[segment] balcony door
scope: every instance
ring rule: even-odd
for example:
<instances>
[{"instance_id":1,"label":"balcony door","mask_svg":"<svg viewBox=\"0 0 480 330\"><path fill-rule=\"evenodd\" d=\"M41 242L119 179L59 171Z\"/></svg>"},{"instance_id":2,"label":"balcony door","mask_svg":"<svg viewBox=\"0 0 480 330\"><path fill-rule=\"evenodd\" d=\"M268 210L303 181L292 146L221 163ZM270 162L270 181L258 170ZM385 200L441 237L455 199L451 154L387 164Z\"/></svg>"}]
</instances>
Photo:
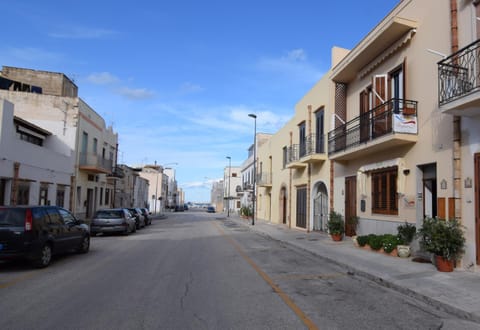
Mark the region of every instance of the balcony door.
<instances>
[{"instance_id":1,"label":"balcony door","mask_svg":"<svg viewBox=\"0 0 480 330\"><path fill-rule=\"evenodd\" d=\"M374 109L372 122L373 128L373 138L379 137L387 133L391 130L391 114L388 110L386 103L387 85L387 75L378 75L374 77L373 82L372 94L373 100L373 109Z\"/></svg>"},{"instance_id":2,"label":"balcony door","mask_svg":"<svg viewBox=\"0 0 480 330\"><path fill-rule=\"evenodd\" d=\"M305 156L306 154L306 129L305 122L304 122L299 125L299 145L300 151L299 149L300 155L299 153L300 158Z\"/></svg>"},{"instance_id":3,"label":"balcony door","mask_svg":"<svg viewBox=\"0 0 480 330\"><path fill-rule=\"evenodd\" d=\"M324 153L324 134L325 136L324 127L324 108L319 109L315 114L316 120L316 132L315 151L317 153Z\"/></svg>"},{"instance_id":4,"label":"balcony door","mask_svg":"<svg viewBox=\"0 0 480 330\"><path fill-rule=\"evenodd\" d=\"M371 85L369 87L360 93L360 143L365 142L369 140L371 135L370 130L370 111L372 107L373 94Z\"/></svg>"}]
</instances>

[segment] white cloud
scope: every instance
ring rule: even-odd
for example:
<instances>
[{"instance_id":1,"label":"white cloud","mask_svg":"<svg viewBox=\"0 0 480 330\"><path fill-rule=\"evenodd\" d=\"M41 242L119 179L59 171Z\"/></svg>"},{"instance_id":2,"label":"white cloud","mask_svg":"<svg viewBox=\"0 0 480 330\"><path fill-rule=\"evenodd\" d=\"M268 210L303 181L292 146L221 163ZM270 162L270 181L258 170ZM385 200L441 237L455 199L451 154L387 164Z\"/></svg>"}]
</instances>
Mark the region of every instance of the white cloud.
<instances>
[{"instance_id":1,"label":"white cloud","mask_svg":"<svg viewBox=\"0 0 480 330\"><path fill-rule=\"evenodd\" d=\"M117 93L127 98L136 100L147 99L151 98L154 96L154 92L148 90L144 88L136 89L134 89L126 87L122 87L122 88L116 90Z\"/></svg>"},{"instance_id":2,"label":"white cloud","mask_svg":"<svg viewBox=\"0 0 480 330\"><path fill-rule=\"evenodd\" d=\"M264 57L259 60L257 64L257 68L262 71L270 72L271 73L284 76L284 79L301 81L302 82L312 83L316 81L321 77L322 73L308 61L306 52L302 49L289 50L285 55L276 58L268 57Z\"/></svg>"},{"instance_id":3,"label":"white cloud","mask_svg":"<svg viewBox=\"0 0 480 330\"><path fill-rule=\"evenodd\" d=\"M101 39L110 37L118 33L114 32L116 31L100 28L76 27L71 27L67 28L61 28L62 31L54 32L49 33L48 35L53 38L70 39Z\"/></svg>"},{"instance_id":4,"label":"white cloud","mask_svg":"<svg viewBox=\"0 0 480 330\"><path fill-rule=\"evenodd\" d=\"M101 72L99 73L93 73L88 76L87 79L89 82L100 85L108 85L113 84L119 82L119 78L107 72Z\"/></svg>"}]
</instances>

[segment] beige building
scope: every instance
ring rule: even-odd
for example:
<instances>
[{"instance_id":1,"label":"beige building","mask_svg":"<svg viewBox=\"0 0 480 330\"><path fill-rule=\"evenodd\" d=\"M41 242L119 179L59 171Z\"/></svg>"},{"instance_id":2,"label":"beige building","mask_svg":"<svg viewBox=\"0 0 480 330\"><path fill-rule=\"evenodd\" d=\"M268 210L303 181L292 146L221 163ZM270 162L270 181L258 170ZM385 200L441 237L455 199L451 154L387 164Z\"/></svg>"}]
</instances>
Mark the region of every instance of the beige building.
<instances>
[{"instance_id":1,"label":"beige building","mask_svg":"<svg viewBox=\"0 0 480 330\"><path fill-rule=\"evenodd\" d=\"M466 228L467 248L462 265L467 268L480 264L480 115L478 39L480 35L480 16L479 1L429 0L403 0L350 51L335 48L332 54L332 68L296 106L295 116L263 146L258 148L258 194L257 217L266 220L308 230L324 230L325 215L334 210L344 215L347 221L353 217L359 217L358 233L396 233L397 226L406 221L421 226L425 217L438 217L446 219L459 219ZM347 225L347 235L355 234Z\"/></svg>"},{"instance_id":2,"label":"beige building","mask_svg":"<svg viewBox=\"0 0 480 330\"><path fill-rule=\"evenodd\" d=\"M72 170L64 171L72 173L69 184L63 189L69 192L68 205L64 206L81 218L89 219L97 208L111 206L113 201L113 183L107 177L115 175L118 136L111 127L107 127L103 118L77 96L78 88L68 77L61 73L50 72L8 67L4 66L0 74L0 97L14 104L14 115L48 131L51 135L49 143L56 151L69 157Z\"/></svg>"}]
</instances>

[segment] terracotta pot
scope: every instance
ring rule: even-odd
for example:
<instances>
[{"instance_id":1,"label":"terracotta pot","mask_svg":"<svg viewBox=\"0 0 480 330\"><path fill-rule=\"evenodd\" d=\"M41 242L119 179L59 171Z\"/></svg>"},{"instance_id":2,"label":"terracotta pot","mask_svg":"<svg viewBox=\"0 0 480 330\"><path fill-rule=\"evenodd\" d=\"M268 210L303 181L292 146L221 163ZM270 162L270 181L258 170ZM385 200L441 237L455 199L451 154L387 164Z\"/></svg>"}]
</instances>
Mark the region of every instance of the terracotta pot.
<instances>
[{"instance_id":1,"label":"terracotta pot","mask_svg":"<svg viewBox=\"0 0 480 330\"><path fill-rule=\"evenodd\" d=\"M332 240L335 241L341 241L342 239L342 234L331 234Z\"/></svg>"},{"instance_id":2,"label":"terracotta pot","mask_svg":"<svg viewBox=\"0 0 480 330\"><path fill-rule=\"evenodd\" d=\"M436 254L435 259L435 263L438 271L443 272L452 272L454 268L454 262L455 261L446 259L441 256L437 256Z\"/></svg>"}]
</instances>

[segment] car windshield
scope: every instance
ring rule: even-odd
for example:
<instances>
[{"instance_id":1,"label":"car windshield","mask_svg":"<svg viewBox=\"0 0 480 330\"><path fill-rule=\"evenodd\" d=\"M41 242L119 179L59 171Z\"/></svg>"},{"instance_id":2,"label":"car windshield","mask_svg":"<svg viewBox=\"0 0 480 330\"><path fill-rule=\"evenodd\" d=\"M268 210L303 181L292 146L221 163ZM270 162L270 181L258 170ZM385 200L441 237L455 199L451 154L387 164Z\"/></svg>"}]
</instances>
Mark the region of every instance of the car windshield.
<instances>
[{"instance_id":1,"label":"car windshield","mask_svg":"<svg viewBox=\"0 0 480 330\"><path fill-rule=\"evenodd\" d=\"M0 226L22 226L24 225L25 213L25 209L4 208L0 208Z\"/></svg>"},{"instance_id":2,"label":"car windshield","mask_svg":"<svg viewBox=\"0 0 480 330\"><path fill-rule=\"evenodd\" d=\"M119 218L123 217L123 212L120 210L100 210L102 211L97 211L96 216L98 218L103 218L108 219Z\"/></svg>"}]
</instances>

